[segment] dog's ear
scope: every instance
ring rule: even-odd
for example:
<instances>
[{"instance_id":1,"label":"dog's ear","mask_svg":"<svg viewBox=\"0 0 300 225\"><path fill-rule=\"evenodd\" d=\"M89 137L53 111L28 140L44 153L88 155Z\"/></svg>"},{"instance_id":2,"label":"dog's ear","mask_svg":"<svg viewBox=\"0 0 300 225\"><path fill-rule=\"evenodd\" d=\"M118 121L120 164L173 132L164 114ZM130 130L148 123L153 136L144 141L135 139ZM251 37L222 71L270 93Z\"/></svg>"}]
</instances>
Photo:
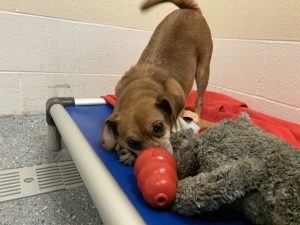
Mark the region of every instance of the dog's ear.
<instances>
[{"instance_id":1,"label":"dog's ear","mask_svg":"<svg viewBox=\"0 0 300 225\"><path fill-rule=\"evenodd\" d=\"M182 88L178 82L174 79L170 78L166 80L164 84L165 92L164 92L157 97L157 105L167 113L171 119L171 123L174 124L176 121L178 117L184 108L185 101L184 96L184 92Z\"/></svg>"},{"instance_id":2,"label":"dog's ear","mask_svg":"<svg viewBox=\"0 0 300 225\"><path fill-rule=\"evenodd\" d=\"M171 124L174 124L176 121L181 112L184 108L184 100L183 96L171 94L166 92L164 92L157 97L157 100L156 105L166 113L167 113L171 120Z\"/></svg>"},{"instance_id":3,"label":"dog's ear","mask_svg":"<svg viewBox=\"0 0 300 225\"><path fill-rule=\"evenodd\" d=\"M110 151L114 150L117 144L116 135L117 137L117 127L118 117L116 113L114 113L106 120L102 129L102 146L104 150Z\"/></svg>"}]
</instances>

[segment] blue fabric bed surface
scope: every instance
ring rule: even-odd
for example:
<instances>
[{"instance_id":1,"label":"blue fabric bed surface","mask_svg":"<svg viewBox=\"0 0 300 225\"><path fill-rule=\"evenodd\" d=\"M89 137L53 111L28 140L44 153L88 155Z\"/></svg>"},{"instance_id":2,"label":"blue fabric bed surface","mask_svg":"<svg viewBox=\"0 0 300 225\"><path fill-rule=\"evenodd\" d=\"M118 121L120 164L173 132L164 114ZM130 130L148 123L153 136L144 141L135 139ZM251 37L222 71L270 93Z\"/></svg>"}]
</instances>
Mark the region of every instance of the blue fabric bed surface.
<instances>
[{"instance_id":1,"label":"blue fabric bed surface","mask_svg":"<svg viewBox=\"0 0 300 225\"><path fill-rule=\"evenodd\" d=\"M217 212L213 214L195 218L188 218L173 212L169 209L160 210L149 207L144 201L136 185L136 181L133 172L133 167L124 165L119 162L116 152L107 152L101 149L100 131L103 124L106 119L111 113L113 109L110 105L98 105L96 106L82 106L66 107L66 109L88 141L104 163L130 200L136 208L147 224L160 225L198 224L201 225L242 225L249 224L248 222L235 213L231 212Z\"/></svg>"}]
</instances>

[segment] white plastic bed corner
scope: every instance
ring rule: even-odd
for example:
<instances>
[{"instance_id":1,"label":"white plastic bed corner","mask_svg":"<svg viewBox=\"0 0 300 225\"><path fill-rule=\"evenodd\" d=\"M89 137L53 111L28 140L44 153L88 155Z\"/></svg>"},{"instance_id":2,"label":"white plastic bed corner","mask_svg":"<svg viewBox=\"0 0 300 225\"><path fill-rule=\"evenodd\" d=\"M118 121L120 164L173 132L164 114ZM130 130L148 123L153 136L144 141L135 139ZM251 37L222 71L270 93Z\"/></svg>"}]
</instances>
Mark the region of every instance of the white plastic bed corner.
<instances>
[{"instance_id":1,"label":"white plastic bed corner","mask_svg":"<svg viewBox=\"0 0 300 225\"><path fill-rule=\"evenodd\" d=\"M141 225L146 224L135 208L114 179L101 160L92 148L81 132L63 106L59 104L55 104L50 109L51 115L73 159L86 186L105 225L124 225L128 224L133 225ZM93 101L81 100L77 101L77 105L82 105L105 104L104 99L91 100Z\"/></svg>"}]
</instances>

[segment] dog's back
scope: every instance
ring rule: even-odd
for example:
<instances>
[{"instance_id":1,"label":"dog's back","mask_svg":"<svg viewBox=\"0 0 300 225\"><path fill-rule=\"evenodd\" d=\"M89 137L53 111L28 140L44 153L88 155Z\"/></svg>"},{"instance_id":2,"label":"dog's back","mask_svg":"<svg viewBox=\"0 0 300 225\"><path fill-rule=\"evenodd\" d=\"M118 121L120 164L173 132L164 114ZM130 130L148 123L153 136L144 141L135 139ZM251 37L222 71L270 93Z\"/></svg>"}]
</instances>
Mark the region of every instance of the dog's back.
<instances>
[{"instance_id":1,"label":"dog's back","mask_svg":"<svg viewBox=\"0 0 300 225\"><path fill-rule=\"evenodd\" d=\"M150 0L143 3L142 10L148 9L153 6L165 2L171 2L177 5L180 9L172 12L157 26L147 46L144 50L139 60L138 64L153 64L165 69L181 84L186 95L191 89L197 72L197 68L200 61L210 62L212 50L211 32L197 4L191 0L173 0L169 1L159 0Z\"/></svg>"}]
</instances>

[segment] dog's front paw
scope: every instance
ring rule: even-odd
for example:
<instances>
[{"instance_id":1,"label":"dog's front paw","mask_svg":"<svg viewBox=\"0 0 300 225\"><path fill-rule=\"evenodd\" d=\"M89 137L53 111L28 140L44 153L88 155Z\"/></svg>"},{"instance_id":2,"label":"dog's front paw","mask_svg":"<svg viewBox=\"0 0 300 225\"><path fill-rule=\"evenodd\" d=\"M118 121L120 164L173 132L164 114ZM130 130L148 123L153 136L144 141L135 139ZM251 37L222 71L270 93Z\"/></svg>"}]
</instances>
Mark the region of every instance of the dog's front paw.
<instances>
[{"instance_id":1,"label":"dog's front paw","mask_svg":"<svg viewBox=\"0 0 300 225\"><path fill-rule=\"evenodd\" d=\"M121 162L126 165L133 165L135 161L136 157L136 155L132 152L127 149L118 147L117 150L119 157L120 162Z\"/></svg>"}]
</instances>

